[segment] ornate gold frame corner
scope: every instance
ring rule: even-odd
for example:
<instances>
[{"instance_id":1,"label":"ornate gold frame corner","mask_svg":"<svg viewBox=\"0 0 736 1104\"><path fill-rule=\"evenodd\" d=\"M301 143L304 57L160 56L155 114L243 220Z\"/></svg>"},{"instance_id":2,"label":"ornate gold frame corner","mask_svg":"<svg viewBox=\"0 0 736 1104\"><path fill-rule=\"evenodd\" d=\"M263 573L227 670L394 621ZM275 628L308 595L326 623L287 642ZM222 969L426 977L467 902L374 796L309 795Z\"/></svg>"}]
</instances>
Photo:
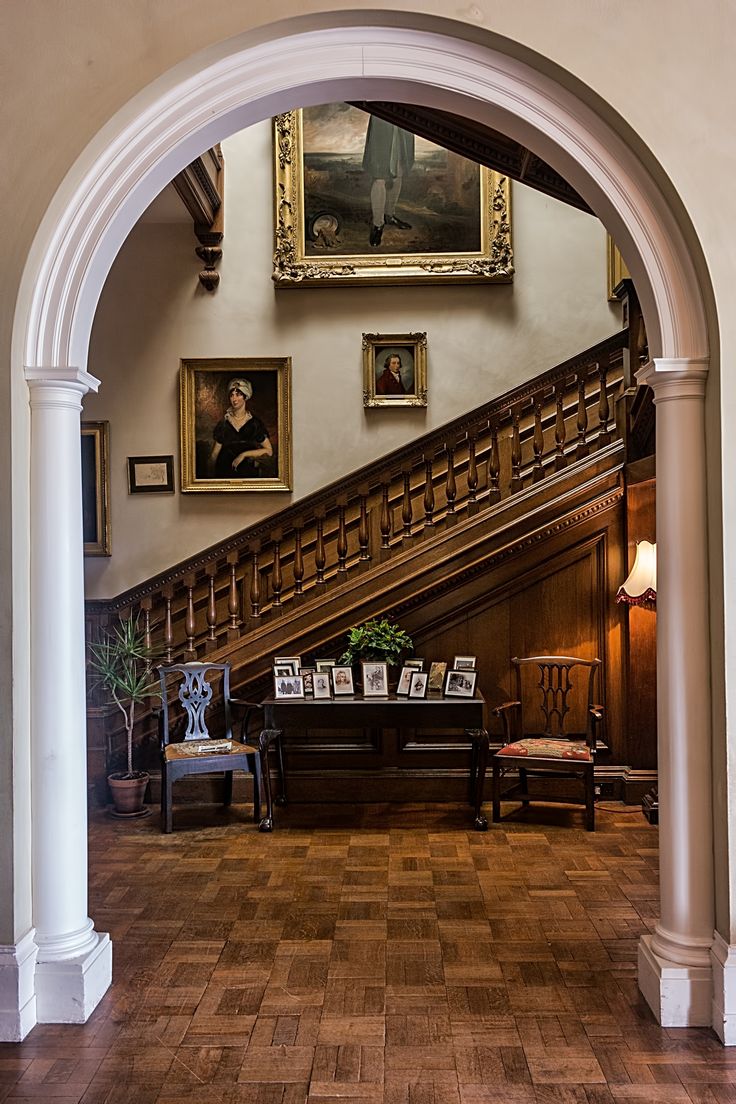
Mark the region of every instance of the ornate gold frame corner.
<instances>
[{"instance_id":1,"label":"ornate gold frame corner","mask_svg":"<svg viewBox=\"0 0 736 1104\"><path fill-rule=\"evenodd\" d=\"M511 192L508 177L481 166L480 175L481 249L472 252L450 253L337 254L318 258L306 256L305 235L302 110L293 110L274 117L274 168L275 172L273 280L277 287L377 284L410 284L427 281L437 283L512 282L514 273L511 227Z\"/></svg>"},{"instance_id":2,"label":"ornate gold frame corner","mask_svg":"<svg viewBox=\"0 0 736 1104\"><path fill-rule=\"evenodd\" d=\"M414 332L406 334L387 334L363 333L362 338L363 368L363 404L365 408L427 407L427 332ZM399 350L411 348L414 365L414 387L411 393L400 395L391 395L377 394L377 355L387 356L393 348Z\"/></svg>"}]
</instances>

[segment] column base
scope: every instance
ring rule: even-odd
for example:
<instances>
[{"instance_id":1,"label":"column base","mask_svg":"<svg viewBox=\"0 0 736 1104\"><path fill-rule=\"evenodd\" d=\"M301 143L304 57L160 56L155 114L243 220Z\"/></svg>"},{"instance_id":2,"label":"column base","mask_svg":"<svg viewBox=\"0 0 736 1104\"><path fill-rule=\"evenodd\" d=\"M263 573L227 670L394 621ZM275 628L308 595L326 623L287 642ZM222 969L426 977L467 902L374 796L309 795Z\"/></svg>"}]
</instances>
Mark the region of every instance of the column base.
<instances>
[{"instance_id":1,"label":"column base","mask_svg":"<svg viewBox=\"0 0 736 1104\"><path fill-rule=\"evenodd\" d=\"M713 972L710 966L690 966L668 961L655 954L651 948L651 936L642 936L638 950L638 985L661 1027L691 1027L712 1026Z\"/></svg>"},{"instance_id":2,"label":"column base","mask_svg":"<svg viewBox=\"0 0 736 1104\"><path fill-rule=\"evenodd\" d=\"M715 931L711 952L713 973L712 1027L725 1046L736 1045L736 945L730 945Z\"/></svg>"},{"instance_id":3,"label":"column base","mask_svg":"<svg viewBox=\"0 0 736 1104\"><path fill-rule=\"evenodd\" d=\"M112 978L112 945L108 933L95 933L97 937L96 945L84 954L66 959L37 962L35 977L37 1016L37 1023L85 1023L110 985Z\"/></svg>"},{"instance_id":4,"label":"column base","mask_svg":"<svg viewBox=\"0 0 736 1104\"><path fill-rule=\"evenodd\" d=\"M21 1042L37 1022L37 1010L34 980L37 950L32 930L15 945L0 945L0 1042Z\"/></svg>"}]
</instances>

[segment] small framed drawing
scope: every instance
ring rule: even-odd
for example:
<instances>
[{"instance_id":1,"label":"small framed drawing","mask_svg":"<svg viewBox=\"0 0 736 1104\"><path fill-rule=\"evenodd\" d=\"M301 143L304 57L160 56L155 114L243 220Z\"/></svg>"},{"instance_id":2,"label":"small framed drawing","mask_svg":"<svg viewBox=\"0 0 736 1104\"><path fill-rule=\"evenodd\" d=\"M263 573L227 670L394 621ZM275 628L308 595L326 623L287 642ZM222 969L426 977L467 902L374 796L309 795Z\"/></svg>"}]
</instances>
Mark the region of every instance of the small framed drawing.
<instances>
[{"instance_id":1,"label":"small framed drawing","mask_svg":"<svg viewBox=\"0 0 736 1104\"><path fill-rule=\"evenodd\" d=\"M329 699L332 697L331 690L331 684L329 671L320 672L318 669L314 674L313 679L313 694L315 699Z\"/></svg>"},{"instance_id":2,"label":"small framed drawing","mask_svg":"<svg viewBox=\"0 0 736 1104\"><path fill-rule=\"evenodd\" d=\"M174 493L174 459L172 454L162 456L135 456L127 458L128 470L128 484L129 494L150 493Z\"/></svg>"},{"instance_id":3,"label":"small framed drawing","mask_svg":"<svg viewBox=\"0 0 736 1104\"><path fill-rule=\"evenodd\" d=\"M328 672L336 665L337 661L336 659L323 659L316 661L316 670L319 672Z\"/></svg>"},{"instance_id":4,"label":"small framed drawing","mask_svg":"<svg viewBox=\"0 0 736 1104\"><path fill-rule=\"evenodd\" d=\"M410 687L411 679L412 675L417 672L416 666L404 665L402 668L397 687L396 695L408 695Z\"/></svg>"},{"instance_id":5,"label":"small framed drawing","mask_svg":"<svg viewBox=\"0 0 736 1104\"><path fill-rule=\"evenodd\" d=\"M474 696L477 677L477 671L473 669L450 669L446 675L444 689L444 696L449 697L465 697L470 698Z\"/></svg>"},{"instance_id":6,"label":"small framed drawing","mask_svg":"<svg viewBox=\"0 0 736 1104\"><path fill-rule=\"evenodd\" d=\"M305 695L314 695L314 688L313 681L315 672L314 668L300 668L300 674L303 679Z\"/></svg>"},{"instance_id":7,"label":"small framed drawing","mask_svg":"<svg viewBox=\"0 0 736 1104\"><path fill-rule=\"evenodd\" d=\"M297 676L300 672L301 661L300 657L281 656L281 657L274 657L274 667L289 668L290 673Z\"/></svg>"},{"instance_id":8,"label":"small framed drawing","mask_svg":"<svg viewBox=\"0 0 736 1104\"><path fill-rule=\"evenodd\" d=\"M83 553L87 556L111 556L110 515L109 511L110 493L109 454L109 421L81 422L81 452Z\"/></svg>"},{"instance_id":9,"label":"small framed drawing","mask_svg":"<svg viewBox=\"0 0 736 1104\"><path fill-rule=\"evenodd\" d=\"M463 670L468 669L472 670L476 668L476 656L454 656L453 668L457 670Z\"/></svg>"},{"instance_id":10,"label":"small framed drawing","mask_svg":"<svg viewBox=\"0 0 736 1104\"><path fill-rule=\"evenodd\" d=\"M428 688L429 691L442 691L447 666L447 662L436 661L431 664L429 673Z\"/></svg>"},{"instance_id":11,"label":"small framed drawing","mask_svg":"<svg viewBox=\"0 0 736 1104\"><path fill-rule=\"evenodd\" d=\"M330 670L332 681L332 689L335 697L350 695L354 694L353 673L350 666L336 664Z\"/></svg>"},{"instance_id":12,"label":"small framed drawing","mask_svg":"<svg viewBox=\"0 0 736 1104\"><path fill-rule=\"evenodd\" d=\"M274 676L274 695L276 699L296 699L304 697L304 690L303 677L290 675L288 676Z\"/></svg>"},{"instance_id":13,"label":"small framed drawing","mask_svg":"<svg viewBox=\"0 0 736 1104\"><path fill-rule=\"evenodd\" d=\"M291 358L255 358L182 359L180 371L181 492L291 491Z\"/></svg>"},{"instance_id":14,"label":"small framed drawing","mask_svg":"<svg viewBox=\"0 0 736 1104\"><path fill-rule=\"evenodd\" d=\"M427 406L427 338L424 332L418 333L381 335L363 333L362 338L363 360L363 398L365 407Z\"/></svg>"},{"instance_id":15,"label":"small framed drawing","mask_svg":"<svg viewBox=\"0 0 736 1104\"><path fill-rule=\"evenodd\" d=\"M386 662L374 662L362 661L363 697L388 697L388 667Z\"/></svg>"},{"instance_id":16,"label":"small framed drawing","mask_svg":"<svg viewBox=\"0 0 736 1104\"><path fill-rule=\"evenodd\" d=\"M425 698L427 695L428 682L429 676L426 672L414 670L411 677L409 691L409 698Z\"/></svg>"}]
</instances>

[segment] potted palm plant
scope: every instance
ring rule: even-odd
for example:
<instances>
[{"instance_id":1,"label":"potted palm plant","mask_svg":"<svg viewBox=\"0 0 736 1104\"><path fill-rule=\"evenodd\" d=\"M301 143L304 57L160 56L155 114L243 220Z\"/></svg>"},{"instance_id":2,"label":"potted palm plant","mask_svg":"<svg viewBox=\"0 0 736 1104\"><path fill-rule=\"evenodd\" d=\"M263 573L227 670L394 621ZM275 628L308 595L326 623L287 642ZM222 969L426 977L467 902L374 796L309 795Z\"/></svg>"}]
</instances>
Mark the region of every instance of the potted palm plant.
<instances>
[{"instance_id":1,"label":"potted palm plant","mask_svg":"<svg viewBox=\"0 0 736 1104\"><path fill-rule=\"evenodd\" d=\"M96 677L96 683L121 712L124 719L127 744L127 770L108 774L108 781L114 806L113 815L128 817L146 815L143 796L150 776L146 771L135 770L133 764L133 736L136 708L148 699L160 697L160 687L154 671L154 662L151 650L135 616L120 617L119 623L98 642L89 643L89 664Z\"/></svg>"},{"instance_id":2,"label":"potted palm plant","mask_svg":"<svg viewBox=\"0 0 736 1104\"><path fill-rule=\"evenodd\" d=\"M371 662L385 662L391 667L397 667L401 661L414 647L410 636L387 618L369 620L358 626L352 627L347 634L347 647L340 659L340 663L358 666L363 660Z\"/></svg>"}]
</instances>

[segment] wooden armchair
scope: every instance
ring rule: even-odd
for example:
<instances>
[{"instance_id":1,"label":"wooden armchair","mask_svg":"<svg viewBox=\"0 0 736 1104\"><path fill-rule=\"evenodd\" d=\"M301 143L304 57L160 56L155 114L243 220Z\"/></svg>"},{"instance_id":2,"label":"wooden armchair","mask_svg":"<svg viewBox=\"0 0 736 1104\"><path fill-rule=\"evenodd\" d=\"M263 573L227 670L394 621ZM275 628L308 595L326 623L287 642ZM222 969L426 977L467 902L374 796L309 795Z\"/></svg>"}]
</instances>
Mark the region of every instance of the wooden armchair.
<instances>
[{"instance_id":1,"label":"wooden armchair","mask_svg":"<svg viewBox=\"0 0 736 1104\"><path fill-rule=\"evenodd\" d=\"M192 662L158 667L162 691L162 707L160 723L162 828L167 833L172 832L173 808L173 783L184 776L224 772L224 805L228 806L232 800L233 771L244 770L253 776L254 821L259 821L261 813L261 761L258 748L247 742L248 724L252 711L261 707L257 704L230 697L230 664L223 663ZM173 724L171 693L177 687L183 715ZM232 712L235 707L243 711L239 740L233 737ZM283 776L283 766L279 747L279 765ZM230 750L225 750L227 741L231 743Z\"/></svg>"},{"instance_id":2,"label":"wooden armchair","mask_svg":"<svg viewBox=\"0 0 736 1104\"><path fill-rule=\"evenodd\" d=\"M500 821L500 801L512 798L527 806L531 800L567 802L573 800L556 792L529 794L528 776L538 779L574 778L583 783L584 796L578 800L586 806L585 824L588 831L594 831L594 766L598 727L602 720L602 707L594 702L594 684L601 663L599 659L588 660L567 656L535 656L512 660L517 700L506 702L494 709L493 714L501 719L504 727L504 746L493 756L493 822ZM533 699L535 695L541 711L541 731L535 731ZM502 779L511 772L518 772L518 780L501 792ZM577 731L567 731L577 725Z\"/></svg>"}]
</instances>

